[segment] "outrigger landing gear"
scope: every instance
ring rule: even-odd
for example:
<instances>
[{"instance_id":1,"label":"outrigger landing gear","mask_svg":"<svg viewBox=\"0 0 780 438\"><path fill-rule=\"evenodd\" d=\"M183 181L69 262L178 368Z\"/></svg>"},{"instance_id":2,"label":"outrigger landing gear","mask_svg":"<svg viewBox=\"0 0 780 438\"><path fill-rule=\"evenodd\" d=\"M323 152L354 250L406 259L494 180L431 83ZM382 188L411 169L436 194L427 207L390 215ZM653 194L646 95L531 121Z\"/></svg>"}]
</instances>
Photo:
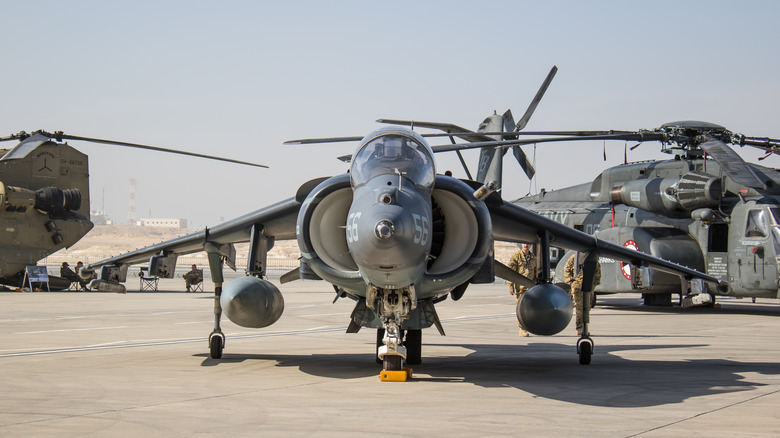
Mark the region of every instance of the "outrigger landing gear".
<instances>
[{"instance_id":1,"label":"outrigger landing gear","mask_svg":"<svg viewBox=\"0 0 780 438\"><path fill-rule=\"evenodd\" d=\"M222 312L221 303L221 297L223 280L222 271L222 267L223 261L218 248L212 244L208 243L205 245L211 273L211 277L215 287L214 300L214 313L215 319L214 328L209 337L209 351L211 359L221 359L226 342L226 337L221 329L220 324Z\"/></svg>"},{"instance_id":2,"label":"outrigger landing gear","mask_svg":"<svg viewBox=\"0 0 780 438\"><path fill-rule=\"evenodd\" d=\"M581 335L577 342L577 352L579 356L579 363L582 365L590 365L594 347L594 343L589 334L589 327L590 293L583 292L583 327Z\"/></svg>"},{"instance_id":3,"label":"outrigger landing gear","mask_svg":"<svg viewBox=\"0 0 780 438\"><path fill-rule=\"evenodd\" d=\"M222 311L220 301L222 288L221 284L215 286L215 301L214 305L215 323L214 329L209 336L210 357L214 359L221 359L223 351L226 342L226 338L220 327L220 323Z\"/></svg>"},{"instance_id":4,"label":"outrigger landing gear","mask_svg":"<svg viewBox=\"0 0 780 438\"><path fill-rule=\"evenodd\" d=\"M594 343L589 333L589 314L592 307L592 301L596 268L597 266L597 255L594 253L589 253L585 259L583 265L583 277L581 293L582 293L582 313L583 327L580 337L577 342L577 352L579 356L579 363L582 365L590 365L594 348Z\"/></svg>"},{"instance_id":5,"label":"outrigger landing gear","mask_svg":"<svg viewBox=\"0 0 780 438\"><path fill-rule=\"evenodd\" d=\"M211 333L209 339L210 353L210 357L214 359L218 359L222 358L222 355L225 344L225 337L223 333L215 331Z\"/></svg>"},{"instance_id":6,"label":"outrigger landing gear","mask_svg":"<svg viewBox=\"0 0 780 438\"><path fill-rule=\"evenodd\" d=\"M577 342L577 352L579 356L579 363L582 365L588 365L591 363L592 353L593 355L594 342L587 332L584 328L583 333Z\"/></svg>"}]
</instances>

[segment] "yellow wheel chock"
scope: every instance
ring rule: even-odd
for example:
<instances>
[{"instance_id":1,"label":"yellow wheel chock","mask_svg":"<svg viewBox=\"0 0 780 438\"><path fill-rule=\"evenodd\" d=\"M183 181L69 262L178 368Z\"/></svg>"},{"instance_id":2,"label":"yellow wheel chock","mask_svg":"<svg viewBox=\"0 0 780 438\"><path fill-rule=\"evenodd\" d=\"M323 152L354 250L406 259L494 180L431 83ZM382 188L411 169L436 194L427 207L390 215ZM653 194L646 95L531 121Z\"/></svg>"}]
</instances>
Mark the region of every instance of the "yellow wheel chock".
<instances>
[{"instance_id":1,"label":"yellow wheel chock","mask_svg":"<svg viewBox=\"0 0 780 438\"><path fill-rule=\"evenodd\" d=\"M407 379L412 377L413 373L412 368L405 368L400 371L390 371L384 370L380 372L380 381L387 382L385 381L394 382L403 382L407 381Z\"/></svg>"}]
</instances>

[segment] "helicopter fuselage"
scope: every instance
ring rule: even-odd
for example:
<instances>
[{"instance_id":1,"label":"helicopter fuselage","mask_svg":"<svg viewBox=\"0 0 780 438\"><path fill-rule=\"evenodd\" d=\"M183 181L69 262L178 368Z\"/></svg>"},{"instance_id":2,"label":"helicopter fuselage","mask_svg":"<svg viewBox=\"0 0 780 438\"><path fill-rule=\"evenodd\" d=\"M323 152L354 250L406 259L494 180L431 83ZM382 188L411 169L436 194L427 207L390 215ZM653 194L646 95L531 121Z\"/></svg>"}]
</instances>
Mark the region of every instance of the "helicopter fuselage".
<instances>
[{"instance_id":1,"label":"helicopter fuselage","mask_svg":"<svg viewBox=\"0 0 780 438\"><path fill-rule=\"evenodd\" d=\"M631 163L607 169L592 182L519 199L515 202L542 215L600 238L635 249L703 271L729 283L731 289L725 293L709 289L710 295L780 298L778 277L780 262L780 172L757 165L749 165L766 187L765 191L739 185L724 173L716 161L683 157L672 160ZM602 280L596 291L604 293L633 292L630 269L613 260L601 258ZM660 273L654 273L651 286L642 291L648 304L670 304L672 294L681 294L682 287L678 278ZM557 252L553 257L563 261L573 254ZM562 280L562 269L557 269L556 280Z\"/></svg>"},{"instance_id":2,"label":"helicopter fuselage","mask_svg":"<svg viewBox=\"0 0 780 438\"><path fill-rule=\"evenodd\" d=\"M88 159L86 155L67 145L53 142L46 138L32 136L10 150L1 150L0 167L0 243L0 280L3 284L20 285L26 265L35 265L38 261L59 250L73 245L93 227L89 212Z\"/></svg>"}]
</instances>

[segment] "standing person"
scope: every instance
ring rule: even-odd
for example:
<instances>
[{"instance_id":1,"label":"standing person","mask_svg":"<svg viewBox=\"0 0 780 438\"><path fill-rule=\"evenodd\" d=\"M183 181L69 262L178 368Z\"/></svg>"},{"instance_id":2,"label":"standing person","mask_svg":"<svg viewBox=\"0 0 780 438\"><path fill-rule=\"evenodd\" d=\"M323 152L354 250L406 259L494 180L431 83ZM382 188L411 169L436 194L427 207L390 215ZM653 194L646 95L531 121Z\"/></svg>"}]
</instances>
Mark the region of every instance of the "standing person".
<instances>
[{"instance_id":1,"label":"standing person","mask_svg":"<svg viewBox=\"0 0 780 438\"><path fill-rule=\"evenodd\" d=\"M513 254L508 265L511 269L532 280L536 280L537 274L537 260L535 255L530 251L531 245L523 243L520 250ZM516 297L516 303L520 298L528 288L509 282L509 293ZM525 337L529 336L528 331L518 322L520 336Z\"/></svg>"},{"instance_id":2,"label":"standing person","mask_svg":"<svg viewBox=\"0 0 780 438\"><path fill-rule=\"evenodd\" d=\"M578 253L568 259L564 268L564 278L566 283L570 285L571 289L571 293L576 311L576 329L578 335L582 335L584 326L583 321L584 312L582 286L583 278L583 266L587 253ZM600 264L596 260L596 268L594 278L593 290L600 283L601 273ZM595 299L595 293L592 289L590 293L590 303L593 304ZM576 259L578 268L575 272L575 258Z\"/></svg>"},{"instance_id":3,"label":"standing person","mask_svg":"<svg viewBox=\"0 0 780 438\"><path fill-rule=\"evenodd\" d=\"M202 282L203 278L203 271L197 268L197 264L193 264L190 271L184 274L183 277L185 280L186 291L190 293L191 286L198 283Z\"/></svg>"}]
</instances>

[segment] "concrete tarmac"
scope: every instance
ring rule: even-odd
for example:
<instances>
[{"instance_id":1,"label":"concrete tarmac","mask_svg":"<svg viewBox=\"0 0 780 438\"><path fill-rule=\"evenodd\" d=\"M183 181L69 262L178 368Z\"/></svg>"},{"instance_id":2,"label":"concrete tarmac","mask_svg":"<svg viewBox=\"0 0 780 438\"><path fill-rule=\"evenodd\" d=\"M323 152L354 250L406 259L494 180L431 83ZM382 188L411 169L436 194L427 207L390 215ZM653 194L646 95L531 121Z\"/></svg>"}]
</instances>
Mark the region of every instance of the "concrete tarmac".
<instances>
[{"instance_id":1,"label":"concrete tarmac","mask_svg":"<svg viewBox=\"0 0 780 438\"><path fill-rule=\"evenodd\" d=\"M463 437L484 436L717 437L780 436L780 301L721 299L722 309L641 308L638 295L599 296L599 305L592 313L592 331L596 346L591 366L578 365L573 322L561 335L519 338L513 300L504 284L471 286L459 302L448 300L436 305L447 336L430 329L423 331L423 363L414 367L414 377L405 383L379 382L380 366L374 360L375 331L365 329L356 335L344 333L354 302L344 298L331 305L333 290L326 282L297 282L280 286L286 302L285 313L277 324L261 330L243 329L224 319L223 328L228 337L222 360L209 359L207 337L213 326L213 293L184 293L182 280L162 280L162 292L129 292L125 295L93 292L0 292L0 436L60 437L93 436L129 437L252 436L361 436Z\"/></svg>"}]
</instances>

